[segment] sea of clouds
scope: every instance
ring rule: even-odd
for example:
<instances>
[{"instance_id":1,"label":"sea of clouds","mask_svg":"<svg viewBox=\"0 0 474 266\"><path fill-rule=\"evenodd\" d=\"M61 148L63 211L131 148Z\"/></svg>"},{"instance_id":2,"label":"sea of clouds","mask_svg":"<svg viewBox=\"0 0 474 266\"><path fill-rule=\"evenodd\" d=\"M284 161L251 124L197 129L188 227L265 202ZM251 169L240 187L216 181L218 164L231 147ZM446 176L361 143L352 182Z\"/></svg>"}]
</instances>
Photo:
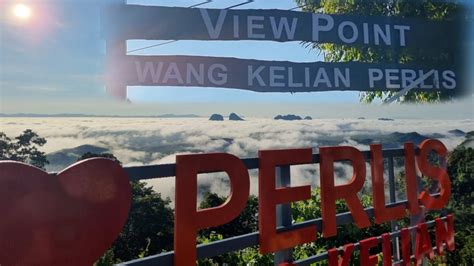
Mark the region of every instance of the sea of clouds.
<instances>
[{"instance_id":1,"label":"sea of clouds","mask_svg":"<svg viewBox=\"0 0 474 266\"><path fill-rule=\"evenodd\" d=\"M32 129L48 141L42 150L50 156L56 154L54 158L65 157L78 146L85 145L102 148L115 155L126 166L174 163L176 154L216 152L227 152L242 158L257 157L258 150L268 149L312 147L316 153L319 146L344 145L354 146L361 150L369 150L369 145L360 140L369 139L381 143L387 147L394 147L389 136L395 132L405 133L416 132L423 136L438 138L451 150L466 138L462 135L453 133L452 130L457 129L465 132L474 131L474 120L418 120L408 119L404 120L384 121L372 119L323 119L292 121L281 121L259 118L248 118L244 121L209 121L204 118L97 118L0 118L1 131L12 137L16 136L26 129ZM292 185L311 184L316 186L319 182L319 169L314 165L291 167ZM229 192L228 181L224 174L207 174L199 177L199 184L202 191L210 191L225 195ZM164 196L174 199L174 178L148 180L151 185ZM351 174L351 166L340 164L336 169L337 182L344 182ZM46 169L50 171L59 171L70 163L55 159ZM252 194L257 192L257 171L253 170L249 172L252 178L251 186Z\"/></svg>"}]
</instances>

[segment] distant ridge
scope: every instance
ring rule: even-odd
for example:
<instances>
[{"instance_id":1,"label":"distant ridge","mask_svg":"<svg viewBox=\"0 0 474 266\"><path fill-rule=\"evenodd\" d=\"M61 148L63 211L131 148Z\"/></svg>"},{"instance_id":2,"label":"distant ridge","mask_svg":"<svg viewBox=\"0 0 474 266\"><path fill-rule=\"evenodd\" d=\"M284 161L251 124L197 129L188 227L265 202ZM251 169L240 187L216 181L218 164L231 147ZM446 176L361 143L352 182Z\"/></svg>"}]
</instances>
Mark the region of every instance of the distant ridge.
<instances>
[{"instance_id":1,"label":"distant ridge","mask_svg":"<svg viewBox=\"0 0 474 266\"><path fill-rule=\"evenodd\" d=\"M399 132L394 132L389 134L371 135L361 134L363 135L355 135L350 138L360 144L367 145L375 144L380 143L386 148L400 148L406 142L412 142L416 145L418 145L425 140L430 138L428 136L422 135L417 132L409 132L405 133ZM440 134L436 137L441 138L445 136Z\"/></svg>"},{"instance_id":2,"label":"distant ridge","mask_svg":"<svg viewBox=\"0 0 474 266\"><path fill-rule=\"evenodd\" d=\"M198 118L202 116L191 114L173 114L153 115L155 116L149 115L128 115L130 116L124 115L100 115L78 114L71 114L67 113L53 114L42 114L26 113L8 114L0 113L0 117L23 117L27 118L44 117L99 117L122 118Z\"/></svg>"},{"instance_id":3,"label":"distant ridge","mask_svg":"<svg viewBox=\"0 0 474 266\"><path fill-rule=\"evenodd\" d=\"M64 149L47 154L47 159L51 162L47 167L49 171L58 171L72 164L78 160L82 155L88 152L98 154L110 152L107 148L94 145L85 144L87 145L82 145L72 148Z\"/></svg>"},{"instance_id":4,"label":"distant ridge","mask_svg":"<svg viewBox=\"0 0 474 266\"><path fill-rule=\"evenodd\" d=\"M286 115L278 115L274 117L274 120L282 120L291 121L298 120L302 120L302 118L300 116L292 114L288 114Z\"/></svg>"},{"instance_id":5,"label":"distant ridge","mask_svg":"<svg viewBox=\"0 0 474 266\"><path fill-rule=\"evenodd\" d=\"M244 119L243 119L235 113L231 113L229 116L229 120L234 121L244 121Z\"/></svg>"},{"instance_id":6,"label":"distant ridge","mask_svg":"<svg viewBox=\"0 0 474 266\"><path fill-rule=\"evenodd\" d=\"M211 121L224 121L224 117L222 115L218 114L212 114L209 119Z\"/></svg>"}]
</instances>

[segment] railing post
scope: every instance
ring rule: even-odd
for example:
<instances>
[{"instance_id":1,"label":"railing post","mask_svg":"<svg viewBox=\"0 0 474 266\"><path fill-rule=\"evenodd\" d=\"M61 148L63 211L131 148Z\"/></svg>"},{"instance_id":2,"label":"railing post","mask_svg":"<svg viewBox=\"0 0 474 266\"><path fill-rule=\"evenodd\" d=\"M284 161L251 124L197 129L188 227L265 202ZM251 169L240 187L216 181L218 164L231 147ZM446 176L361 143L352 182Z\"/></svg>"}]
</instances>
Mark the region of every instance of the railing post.
<instances>
[{"instance_id":1,"label":"railing post","mask_svg":"<svg viewBox=\"0 0 474 266\"><path fill-rule=\"evenodd\" d=\"M283 226L284 227L288 227L292 225L292 218L291 207L290 202L286 204L281 204L277 205L276 214L277 219L276 224L277 222L277 227ZM291 182L290 181L290 166L281 166L276 168L276 183L277 187L289 187ZM287 249L276 252L274 256L274 264L277 265L283 262L288 261L292 261L292 249Z\"/></svg>"},{"instance_id":2,"label":"railing post","mask_svg":"<svg viewBox=\"0 0 474 266\"><path fill-rule=\"evenodd\" d=\"M396 193L394 167L394 160L393 156L389 156L388 159L388 163L389 185L389 199L390 203L395 203L396 201ZM393 248L393 253L396 261L400 261L399 237L396 237L394 242L393 240L392 242ZM397 221L391 221L391 230L392 232L398 230L398 225Z\"/></svg>"},{"instance_id":3,"label":"railing post","mask_svg":"<svg viewBox=\"0 0 474 266\"><path fill-rule=\"evenodd\" d=\"M421 206L421 210L420 210L419 214L413 215L410 216L410 226L415 226L420 223L424 221L426 211L425 210L424 206ZM418 195L421 191L422 185L422 177L417 174L416 175L416 181L417 188L416 190ZM416 230L411 233L412 242L411 240L412 250L412 251L414 255L415 249ZM422 261L422 265L424 266L428 265L425 257Z\"/></svg>"}]
</instances>

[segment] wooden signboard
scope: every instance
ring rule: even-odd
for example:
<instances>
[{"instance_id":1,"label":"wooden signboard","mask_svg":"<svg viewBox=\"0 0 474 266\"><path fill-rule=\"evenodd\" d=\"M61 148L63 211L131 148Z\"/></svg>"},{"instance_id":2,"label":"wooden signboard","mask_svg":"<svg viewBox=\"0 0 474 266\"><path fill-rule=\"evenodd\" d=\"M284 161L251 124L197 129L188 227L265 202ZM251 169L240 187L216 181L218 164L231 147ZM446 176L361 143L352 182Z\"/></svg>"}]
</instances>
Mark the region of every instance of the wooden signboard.
<instances>
[{"instance_id":1,"label":"wooden signboard","mask_svg":"<svg viewBox=\"0 0 474 266\"><path fill-rule=\"evenodd\" d=\"M449 46L454 33L451 23L444 23L415 19L410 19L395 17L344 15L336 15L280 10L244 10L213 9L126 5L116 7L107 13L106 26L108 36L127 39L168 40L266 40L282 42L293 41L299 41L353 45L366 45L388 47L419 47L436 48Z\"/></svg>"},{"instance_id":2,"label":"wooden signboard","mask_svg":"<svg viewBox=\"0 0 474 266\"><path fill-rule=\"evenodd\" d=\"M418 91L453 90L456 86L456 72L451 69L435 69L399 64L375 64L355 62L341 63L327 63L323 62L305 63L299 63L284 61L268 61L215 57L185 56L127 56L116 65L114 76L119 77L129 86L176 86L234 88L262 92L301 92L339 90L357 90L361 91L374 90L399 90L418 80L422 77L426 77L413 89Z\"/></svg>"},{"instance_id":3,"label":"wooden signboard","mask_svg":"<svg viewBox=\"0 0 474 266\"><path fill-rule=\"evenodd\" d=\"M239 89L264 92L360 91L400 91L411 89L421 91L433 91L454 90L460 83L459 77L461 72L456 65L430 66L391 64L371 64L358 62L328 63L321 62L305 63L251 60L232 58L189 56L138 56L126 55L126 40L134 39L157 40L256 40L281 42L298 41L317 43L329 43L389 49L396 53L405 49L426 49L438 53L451 53L458 37L459 31L455 30L456 22L438 22L389 16L385 17L377 16L337 15L279 10L243 10L188 8L130 5L116 5L105 12L104 31L107 40L107 88L110 93L125 100L127 93L126 86L173 86L206 87Z\"/></svg>"}]
</instances>

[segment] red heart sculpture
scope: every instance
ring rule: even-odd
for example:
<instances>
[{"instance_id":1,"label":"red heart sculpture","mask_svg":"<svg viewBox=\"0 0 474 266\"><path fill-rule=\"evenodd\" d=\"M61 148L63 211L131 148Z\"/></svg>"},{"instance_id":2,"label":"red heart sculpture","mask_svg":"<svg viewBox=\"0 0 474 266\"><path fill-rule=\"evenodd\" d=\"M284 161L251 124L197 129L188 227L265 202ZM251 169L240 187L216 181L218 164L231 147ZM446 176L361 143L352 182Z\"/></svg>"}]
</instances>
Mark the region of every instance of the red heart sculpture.
<instances>
[{"instance_id":1,"label":"red heart sculpture","mask_svg":"<svg viewBox=\"0 0 474 266\"><path fill-rule=\"evenodd\" d=\"M108 159L100 158L93 158L72 165L56 175L50 175L42 170L26 164L10 161L0 161L0 265L92 265L110 246L117 237L126 221L131 202L131 189L127 174L120 165Z\"/></svg>"}]
</instances>

